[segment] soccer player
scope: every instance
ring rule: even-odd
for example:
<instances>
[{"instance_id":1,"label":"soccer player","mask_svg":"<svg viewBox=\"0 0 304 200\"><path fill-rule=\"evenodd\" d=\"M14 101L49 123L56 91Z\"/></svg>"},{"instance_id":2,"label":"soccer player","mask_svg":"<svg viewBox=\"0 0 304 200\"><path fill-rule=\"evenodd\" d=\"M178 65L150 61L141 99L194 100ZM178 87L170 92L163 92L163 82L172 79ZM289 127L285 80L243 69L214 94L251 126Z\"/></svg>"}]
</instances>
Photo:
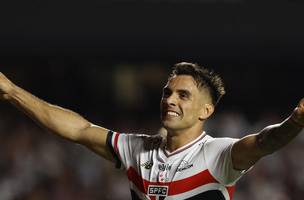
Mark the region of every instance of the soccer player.
<instances>
[{"instance_id":1,"label":"soccer player","mask_svg":"<svg viewBox=\"0 0 304 200\"><path fill-rule=\"evenodd\" d=\"M167 133L167 137L119 133L93 124L75 112L50 104L36 97L14 84L0 72L0 94L1 98L11 103L48 130L71 141L84 145L104 158L115 163L117 167L125 170L129 179L132 199L150 200L192 200L196 199L205 200L231 200L234 190L235 183L261 158L278 150L284 146L300 133L304 126L304 99L302 99L287 119L280 123L268 126L259 132L252 134L240 139L224 138L213 138L204 131L205 121L213 114L216 105L225 92L221 78L211 71L196 64L188 63L177 63L174 68L163 90L160 109L162 125Z\"/></svg>"}]
</instances>

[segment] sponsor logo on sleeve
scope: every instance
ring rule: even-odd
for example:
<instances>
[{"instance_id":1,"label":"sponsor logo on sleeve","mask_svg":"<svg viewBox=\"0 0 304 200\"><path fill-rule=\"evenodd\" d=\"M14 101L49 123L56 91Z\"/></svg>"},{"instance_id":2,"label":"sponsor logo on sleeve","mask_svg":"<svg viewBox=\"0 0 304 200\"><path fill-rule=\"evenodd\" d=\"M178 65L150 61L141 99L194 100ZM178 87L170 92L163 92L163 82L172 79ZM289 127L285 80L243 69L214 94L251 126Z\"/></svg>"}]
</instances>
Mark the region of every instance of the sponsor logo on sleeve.
<instances>
[{"instance_id":1,"label":"sponsor logo on sleeve","mask_svg":"<svg viewBox=\"0 0 304 200\"><path fill-rule=\"evenodd\" d=\"M151 196L168 196L168 186L163 186L153 185L149 185L148 190L148 195Z\"/></svg>"}]
</instances>

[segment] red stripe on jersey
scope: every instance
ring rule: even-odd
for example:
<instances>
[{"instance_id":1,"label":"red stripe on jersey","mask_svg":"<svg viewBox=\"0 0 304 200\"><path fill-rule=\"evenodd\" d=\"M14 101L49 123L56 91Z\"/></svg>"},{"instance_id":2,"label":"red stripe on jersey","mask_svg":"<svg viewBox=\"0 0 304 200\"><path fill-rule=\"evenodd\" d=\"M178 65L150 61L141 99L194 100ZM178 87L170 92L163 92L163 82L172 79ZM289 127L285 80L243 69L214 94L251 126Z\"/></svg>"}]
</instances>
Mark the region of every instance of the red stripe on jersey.
<instances>
[{"instance_id":1,"label":"red stripe on jersey","mask_svg":"<svg viewBox=\"0 0 304 200\"><path fill-rule=\"evenodd\" d=\"M134 183L137 188L138 189L143 193L147 193L147 189L149 185L151 182L145 180L140 176L138 174L135 170L134 168L130 167L127 171L127 176L130 181Z\"/></svg>"},{"instance_id":2,"label":"red stripe on jersey","mask_svg":"<svg viewBox=\"0 0 304 200\"><path fill-rule=\"evenodd\" d=\"M115 134L114 143L114 149L117 155L119 155L118 144L117 146L118 142L118 139L120 134L118 133Z\"/></svg>"},{"instance_id":3,"label":"red stripe on jersey","mask_svg":"<svg viewBox=\"0 0 304 200\"><path fill-rule=\"evenodd\" d=\"M145 180L140 176L138 174L134 168L130 167L127 171L127 174L128 178L142 193L147 194L148 186L150 185L169 186L169 191L168 195L171 196L171 195L175 195L189 191L190 191L200 186L202 186L211 183L219 183L213 177L210 173L209 170L205 170L197 174L187 178L176 181L169 182L165 183L157 182L152 182ZM231 199L232 199L232 195L235 189L234 185L233 187L226 187L228 191L230 198Z\"/></svg>"},{"instance_id":4,"label":"red stripe on jersey","mask_svg":"<svg viewBox=\"0 0 304 200\"><path fill-rule=\"evenodd\" d=\"M229 186L231 187L226 187L226 189L227 189L229 194L230 200L232 200L233 196L233 194L235 191L235 186Z\"/></svg>"},{"instance_id":5,"label":"red stripe on jersey","mask_svg":"<svg viewBox=\"0 0 304 200\"><path fill-rule=\"evenodd\" d=\"M190 177L169 183L170 188L169 191L169 195L174 195L190 191L200 186L211 183L217 183L217 182L212 176L207 169L203 171Z\"/></svg>"}]
</instances>

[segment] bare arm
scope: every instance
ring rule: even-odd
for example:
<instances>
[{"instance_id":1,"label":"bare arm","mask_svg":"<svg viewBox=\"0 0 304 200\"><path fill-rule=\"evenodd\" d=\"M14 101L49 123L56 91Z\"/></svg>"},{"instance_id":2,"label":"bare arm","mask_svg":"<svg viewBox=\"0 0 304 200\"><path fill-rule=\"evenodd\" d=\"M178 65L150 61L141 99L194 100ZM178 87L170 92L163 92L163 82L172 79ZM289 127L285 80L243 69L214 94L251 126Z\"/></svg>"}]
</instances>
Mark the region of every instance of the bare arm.
<instances>
[{"instance_id":1,"label":"bare arm","mask_svg":"<svg viewBox=\"0 0 304 200\"><path fill-rule=\"evenodd\" d=\"M9 80L0 72L0 97L5 100L9 102L18 108L43 127L55 134L60 136L68 140L85 145L86 146L103 157L109 160L113 160L111 154L106 144L106 139L108 131L107 129L94 125L75 112L48 103L38 98L14 84Z\"/></svg>"},{"instance_id":2,"label":"bare arm","mask_svg":"<svg viewBox=\"0 0 304 200\"><path fill-rule=\"evenodd\" d=\"M245 137L235 143L232 149L232 157L234 168L240 170L247 169L254 165L257 161L263 157L272 153L280 149L287 144L294 138L303 130L304 126L304 99L302 99L296 108L293 112L290 117L289 117L281 123L269 126L265 128L257 134L253 134Z\"/></svg>"}]
</instances>

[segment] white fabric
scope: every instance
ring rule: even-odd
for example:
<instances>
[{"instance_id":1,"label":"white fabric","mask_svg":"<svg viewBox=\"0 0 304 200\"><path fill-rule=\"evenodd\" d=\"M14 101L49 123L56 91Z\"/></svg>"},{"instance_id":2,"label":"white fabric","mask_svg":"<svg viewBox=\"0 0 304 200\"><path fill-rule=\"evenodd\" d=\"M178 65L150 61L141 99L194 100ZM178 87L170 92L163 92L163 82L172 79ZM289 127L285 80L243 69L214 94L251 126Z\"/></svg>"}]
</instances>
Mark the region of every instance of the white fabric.
<instances>
[{"instance_id":1,"label":"white fabric","mask_svg":"<svg viewBox=\"0 0 304 200\"><path fill-rule=\"evenodd\" d=\"M168 185L169 189L166 199L173 199L174 195L178 199L184 199L181 197L190 197L199 194L208 190L217 190L221 192L226 200L230 200L228 193L227 188L234 185L236 182L245 172L237 171L233 169L231 158L231 148L238 139L226 138L214 138L203 133L195 140L173 152L170 153L165 150L161 137L144 135L130 134L121 134L114 132L111 141L111 145L122 164L121 168L127 170L134 169L137 175L150 184L155 185ZM178 181L189 180L189 184L194 177L204 172L209 173L217 181L211 183L198 185L198 187L193 188L189 191L184 191L177 194L171 195L169 193L180 188L170 188L170 183L174 183L178 184ZM137 193L141 198L149 199L149 194L142 192L129 177L131 189ZM184 187L182 184L180 187Z\"/></svg>"}]
</instances>

